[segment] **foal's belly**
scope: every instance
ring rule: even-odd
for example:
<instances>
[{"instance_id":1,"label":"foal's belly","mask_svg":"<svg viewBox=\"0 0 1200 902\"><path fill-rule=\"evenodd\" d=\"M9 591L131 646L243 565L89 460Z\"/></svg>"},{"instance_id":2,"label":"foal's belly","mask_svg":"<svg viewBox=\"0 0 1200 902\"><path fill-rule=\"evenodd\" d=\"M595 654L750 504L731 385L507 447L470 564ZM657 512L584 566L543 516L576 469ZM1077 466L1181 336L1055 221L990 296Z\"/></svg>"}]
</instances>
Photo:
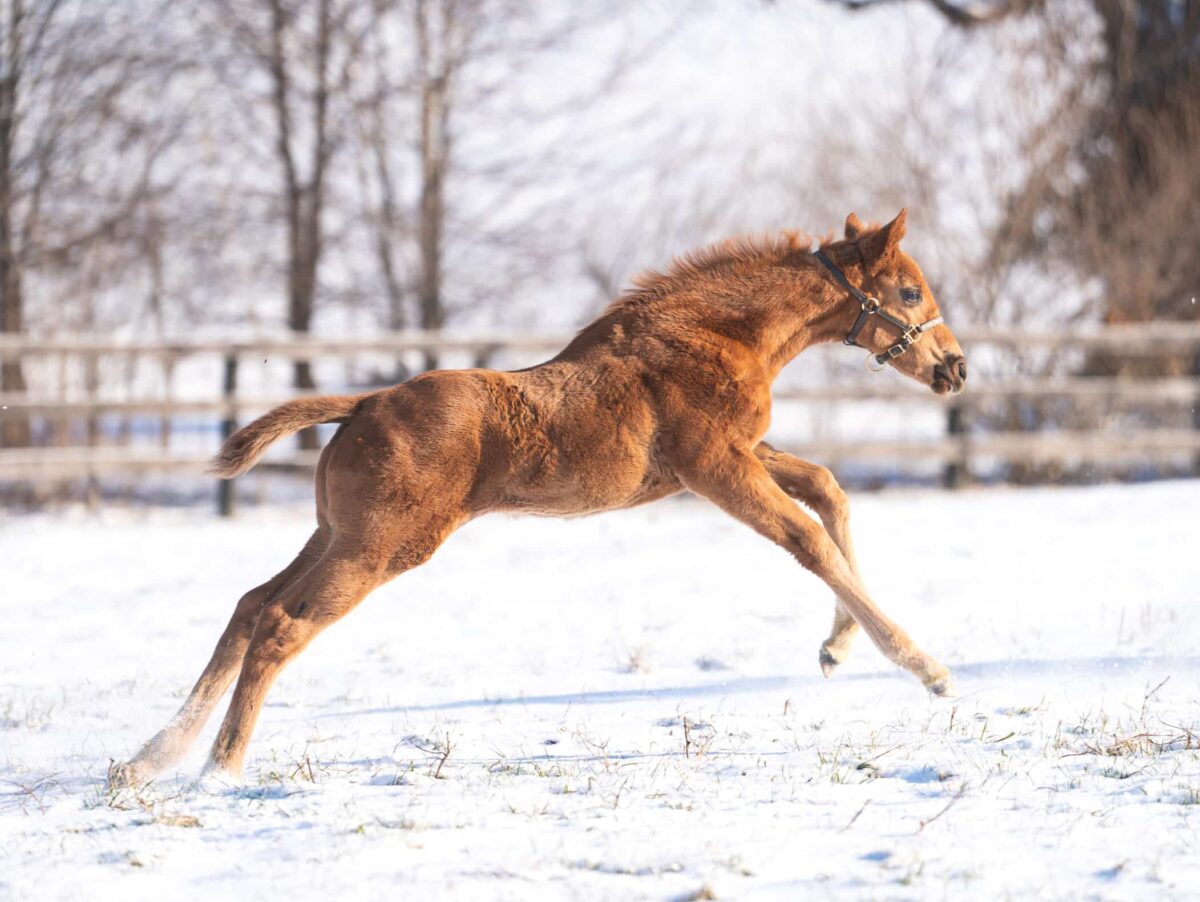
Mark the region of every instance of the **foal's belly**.
<instances>
[{"instance_id":1,"label":"foal's belly","mask_svg":"<svg viewBox=\"0 0 1200 902\"><path fill-rule=\"evenodd\" d=\"M502 494L500 509L552 516L575 516L640 505L677 493L682 487L673 474L664 471L645 455L636 455L609 448L593 447L579 460L574 459L569 451L557 450L533 467L519 467L509 473Z\"/></svg>"},{"instance_id":2,"label":"foal's belly","mask_svg":"<svg viewBox=\"0 0 1200 902\"><path fill-rule=\"evenodd\" d=\"M637 506L668 497L682 491L682 485L675 479L649 479L631 489L621 486L592 486L581 489L577 486L531 492L519 489L506 494L498 509L507 511L558 517L579 516Z\"/></svg>"},{"instance_id":3,"label":"foal's belly","mask_svg":"<svg viewBox=\"0 0 1200 902\"><path fill-rule=\"evenodd\" d=\"M554 516L571 516L624 508L646 503L678 492L681 487L673 472L661 465L653 445L653 433L619 426L599 417L591 423L576 423L570 436L550 430L546 442L531 442L527 447L514 449L499 495L502 509Z\"/></svg>"}]
</instances>

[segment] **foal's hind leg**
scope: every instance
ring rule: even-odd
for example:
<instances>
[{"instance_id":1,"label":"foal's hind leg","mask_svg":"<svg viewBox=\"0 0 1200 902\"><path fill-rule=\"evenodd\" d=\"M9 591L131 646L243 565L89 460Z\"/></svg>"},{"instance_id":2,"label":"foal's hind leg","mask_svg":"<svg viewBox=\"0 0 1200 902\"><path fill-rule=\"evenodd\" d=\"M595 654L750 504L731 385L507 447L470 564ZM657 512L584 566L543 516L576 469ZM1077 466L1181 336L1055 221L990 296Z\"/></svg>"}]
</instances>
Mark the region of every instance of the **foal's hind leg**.
<instances>
[{"instance_id":1,"label":"foal's hind leg","mask_svg":"<svg viewBox=\"0 0 1200 902\"><path fill-rule=\"evenodd\" d=\"M276 603L263 610L254 629L229 708L213 747L206 771L240 777L246 748L269 688L285 666L301 652L318 633L353 609L369 592L391 578L426 561L450 533L465 520L465 516L432 528L413 531L400 543L384 543L377 539L365 546L361 540L339 540L337 534L319 561L283 591Z\"/></svg>"},{"instance_id":2,"label":"foal's hind leg","mask_svg":"<svg viewBox=\"0 0 1200 902\"><path fill-rule=\"evenodd\" d=\"M240 600L205 669L182 706L167 725L141 748L129 762L112 766L109 775L110 785L115 787L133 785L145 782L180 759L192 744L218 702L236 676L261 611L321 556L328 542L328 530L322 527L315 532L295 560L275 577L245 594Z\"/></svg>"},{"instance_id":3,"label":"foal's hind leg","mask_svg":"<svg viewBox=\"0 0 1200 902\"><path fill-rule=\"evenodd\" d=\"M774 481L788 494L802 502L818 515L827 532L844 556L855 576L862 582L849 530L849 504L845 493L827 468L779 451L764 442L755 447L755 455L761 460ZM858 629L858 624L847 612L839 599L835 599L835 617L830 635L821 646L819 660L823 674L827 677L845 660Z\"/></svg>"}]
</instances>

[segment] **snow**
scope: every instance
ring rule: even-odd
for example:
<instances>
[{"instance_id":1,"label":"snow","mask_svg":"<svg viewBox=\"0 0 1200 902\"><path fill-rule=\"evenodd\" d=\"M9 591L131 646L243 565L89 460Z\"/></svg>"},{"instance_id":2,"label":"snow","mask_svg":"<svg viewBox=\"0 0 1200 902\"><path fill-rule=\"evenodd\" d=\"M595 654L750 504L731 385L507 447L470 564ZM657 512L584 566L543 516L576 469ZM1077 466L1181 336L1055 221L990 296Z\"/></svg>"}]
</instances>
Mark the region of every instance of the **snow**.
<instances>
[{"instance_id":1,"label":"snow","mask_svg":"<svg viewBox=\"0 0 1200 902\"><path fill-rule=\"evenodd\" d=\"M0 527L0 899L198 898L725 899L1008 897L1182 898L1200 893L1200 613L1196 518L1200 481L1069 489L889 493L851 498L863 574L882 608L956 672L957 697L937 701L861 639L848 663L826 682L815 659L832 614L828 590L778 550L694 498L575 521L485 518L459 531L428 564L385 587L319 639L276 683L251 745L243 787L196 784L220 711L180 770L140 790L108 795L103 780L110 759L124 760L170 716L202 667L237 596L287 563L311 528L308 508L254 509L227 523L198 510L8 517Z\"/></svg>"}]
</instances>

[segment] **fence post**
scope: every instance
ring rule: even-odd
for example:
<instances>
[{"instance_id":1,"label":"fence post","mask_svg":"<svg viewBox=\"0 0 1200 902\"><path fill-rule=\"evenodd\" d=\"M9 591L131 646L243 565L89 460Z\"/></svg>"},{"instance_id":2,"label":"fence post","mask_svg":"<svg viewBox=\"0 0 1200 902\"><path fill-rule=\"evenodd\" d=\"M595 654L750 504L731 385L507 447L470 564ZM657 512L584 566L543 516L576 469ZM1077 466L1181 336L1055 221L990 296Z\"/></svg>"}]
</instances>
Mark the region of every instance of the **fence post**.
<instances>
[{"instance_id":1,"label":"fence post","mask_svg":"<svg viewBox=\"0 0 1200 902\"><path fill-rule=\"evenodd\" d=\"M474 365L476 368L483 369L489 368L494 354L502 348L493 344L491 345L484 345L477 349L474 360Z\"/></svg>"},{"instance_id":2,"label":"fence post","mask_svg":"<svg viewBox=\"0 0 1200 902\"><path fill-rule=\"evenodd\" d=\"M1192 423L1195 430L1200 431L1200 393L1199 391L1193 403L1192 412ZM1200 380L1200 347L1194 349L1192 370L1193 376ZM1194 475L1200 476L1200 450L1194 455L1193 462L1193 469Z\"/></svg>"},{"instance_id":3,"label":"fence post","mask_svg":"<svg viewBox=\"0 0 1200 902\"><path fill-rule=\"evenodd\" d=\"M953 490L962 487L970 478L969 451L966 435L965 410L962 403L954 403L948 407L946 424L948 437L958 439L956 457L946 464L943 471L943 483L945 488Z\"/></svg>"},{"instance_id":4,"label":"fence post","mask_svg":"<svg viewBox=\"0 0 1200 902\"><path fill-rule=\"evenodd\" d=\"M159 434L160 446L164 453L168 452L170 447L172 434L172 421L169 404L174 400L174 377L176 369L177 358L174 353L169 353L162 358L163 378L163 398L167 404L159 416Z\"/></svg>"},{"instance_id":5,"label":"fence post","mask_svg":"<svg viewBox=\"0 0 1200 902\"><path fill-rule=\"evenodd\" d=\"M236 351L230 350L224 358L223 383L223 400L228 404L221 426L222 442L230 437L237 429L236 414L233 404L236 398L238 365L238 356ZM223 517L232 517L235 511L235 485L232 479L219 480L217 501L219 515Z\"/></svg>"},{"instance_id":6,"label":"fence post","mask_svg":"<svg viewBox=\"0 0 1200 902\"><path fill-rule=\"evenodd\" d=\"M89 351L84 354L84 379L88 400L91 406L85 422L87 447L94 453L94 449L100 444L101 432L101 423L97 408L100 377L98 352ZM93 511L98 509L101 497L100 476L93 462L89 460L84 488L86 509Z\"/></svg>"}]
</instances>

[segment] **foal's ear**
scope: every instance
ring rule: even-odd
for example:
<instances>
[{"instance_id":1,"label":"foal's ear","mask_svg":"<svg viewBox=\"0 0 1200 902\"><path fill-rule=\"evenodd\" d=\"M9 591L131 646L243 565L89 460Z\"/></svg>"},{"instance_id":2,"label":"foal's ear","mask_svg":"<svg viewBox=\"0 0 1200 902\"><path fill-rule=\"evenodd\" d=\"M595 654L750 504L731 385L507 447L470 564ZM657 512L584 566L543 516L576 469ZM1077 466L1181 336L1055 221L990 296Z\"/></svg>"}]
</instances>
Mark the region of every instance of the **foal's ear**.
<instances>
[{"instance_id":1,"label":"foal's ear","mask_svg":"<svg viewBox=\"0 0 1200 902\"><path fill-rule=\"evenodd\" d=\"M845 239L852 240L858 238L860 234L866 230L866 226L853 211L847 217L845 222L844 235Z\"/></svg>"},{"instance_id":2,"label":"foal's ear","mask_svg":"<svg viewBox=\"0 0 1200 902\"><path fill-rule=\"evenodd\" d=\"M862 239L861 247L864 257L874 263L877 267L884 265L892 258L904 235L907 213L906 209L902 209L893 220Z\"/></svg>"}]
</instances>

